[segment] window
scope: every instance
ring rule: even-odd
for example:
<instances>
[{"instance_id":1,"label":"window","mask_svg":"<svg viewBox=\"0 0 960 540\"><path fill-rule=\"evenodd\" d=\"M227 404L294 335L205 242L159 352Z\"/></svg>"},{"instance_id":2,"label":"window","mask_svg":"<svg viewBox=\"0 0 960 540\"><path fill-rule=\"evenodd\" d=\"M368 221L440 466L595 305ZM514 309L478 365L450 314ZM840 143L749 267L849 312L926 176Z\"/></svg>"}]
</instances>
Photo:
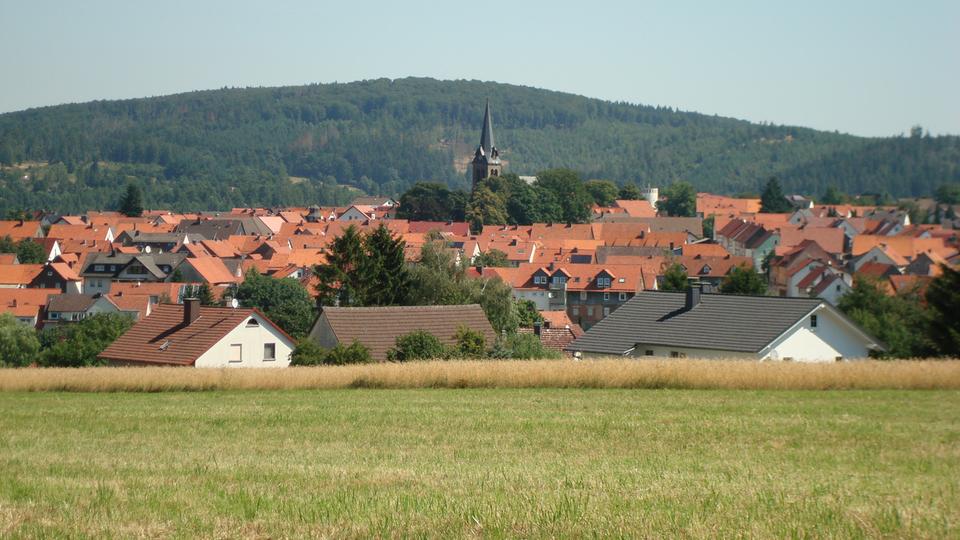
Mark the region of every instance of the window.
<instances>
[{"instance_id":1,"label":"window","mask_svg":"<svg viewBox=\"0 0 960 540\"><path fill-rule=\"evenodd\" d=\"M566 280L566 277L562 276L554 276L552 279L554 285L560 285L565 284Z\"/></svg>"},{"instance_id":2,"label":"window","mask_svg":"<svg viewBox=\"0 0 960 540\"><path fill-rule=\"evenodd\" d=\"M275 343L264 343L263 360L266 361L272 361L276 359L276 347Z\"/></svg>"},{"instance_id":3,"label":"window","mask_svg":"<svg viewBox=\"0 0 960 540\"><path fill-rule=\"evenodd\" d=\"M59 312L51 312L50 315L50 319L53 320L59 319Z\"/></svg>"},{"instance_id":4,"label":"window","mask_svg":"<svg viewBox=\"0 0 960 540\"><path fill-rule=\"evenodd\" d=\"M579 316L579 306L573 306L571 309L572 315L575 317Z\"/></svg>"},{"instance_id":5,"label":"window","mask_svg":"<svg viewBox=\"0 0 960 540\"><path fill-rule=\"evenodd\" d=\"M836 362L841 362L843 361L843 357L842 356L839 356L835 357L835 359Z\"/></svg>"},{"instance_id":6,"label":"window","mask_svg":"<svg viewBox=\"0 0 960 540\"><path fill-rule=\"evenodd\" d=\"M547 280L546 276L534 276L534 283L537 284L546 284Z\"/></svg>"},{"instance_id":7,"label":"window","mask_svg":"<svg viewBox=\"0 0 960 540\"><path fill-rule=\"evenodd\" d=\"M588 317L592 317L594 312L594 309L591 305L590 307L587 307L587 315Z\"/></svg>"},{"instance_id":8,"label":"window","mask_svg":"<svg viewBox=\"0 0 960 540\"><path fill-rule=\"evenodd\" d=\"M603 300L609 300L610 298L610 294L609 292L605 292L604 294L603 292Z\"/></svg>"},{"instance_id":9,"label":"window","mask_svg":"<svg viewBox=\"0 0 960 540\"><path fill-rule=\"evenodd\" d=\"M609 277L598 277L597 280L597 286L602 288L606 287L610 287L611 283L611 278Z\"/></svg>"},{"instance_id":10,"label":"window","mask_svg":"<svg viewBox=\"0 0 960 540\"><path fill-rule=\"evenodd\" d=\"M603 311L602 312L604 317L608 316L610 313L610 308L608 307L603 307Z\"/></svg>"},{"instance_id":11,"label":"window","mask_svg":"<svg viewBox=\"0 0 960 540\"><path fill-rule=\"evenodd\" d=\"M672 359L673 358L680 358L682 354L676 351L671 351L670 355Z\"/></svg>"},{"instance_id":12,"label":"window","mask_svg":"<svg viewBox=\"0 0 960 540\"><path fill-rule=\"evenodd\" d=\"M105 266L103 265L95 265L94 267L94 271L97 272L104 272L105 270Z\"/></svg>"},{"instance_id":13,"label":"window","mask_svg":"<svg viewBox=\"0 0 960 540\"><path fill-rule=\"evenodd\" d=\"M229 352L228 361L232 363L237 363L242 361L242 344L231 344Z\"/></svg>"},{"instance_id":14,"label":"window","mask_svg":"<svg viewBox=\"0 0 960 540\"><path fill-rule=\"evenodd\" d=\"M811 315L810 318L810 327L813 328L817 328L818 324L818 319L817 315Z\"/></svg>"},{"instance_id":15,"label":"window","mask_svg":"<svg viewBox=\"0 0 960 540\"><path fill-rule=\"evenodd\" d=\"M645 356L652 356L654 355L654 351L652 350L646 350L645 352Z\"/></svg>"},{"instance_id":16,"label":"window","mask_svg":"<svg viewBox=\"0 0 960 540\"><path fill-rule=\"evenodd\" d=\"M588 294L586 291L581 291L580 294L580 300L587 300Z\"/></svg>"},{"instance_id":17,"label":"window","mask_svg":"<svg viewBox=\"0 0 960 540\"><path fill-rule=\"evenodd\" d=\"M247 327L260 327L259 323L256 319L252 318L247 321L246 326Z\"/></svg>"},{"instance_id":18,"label":"window","mask_svg":"<svg viewBox=\"0 0 960 540\"><path fill-rule=\"evenodd\" d=\"M619 301L626 301L627 299L627 293L621 292L618 297Z\"/></svg>"}]
</instances>

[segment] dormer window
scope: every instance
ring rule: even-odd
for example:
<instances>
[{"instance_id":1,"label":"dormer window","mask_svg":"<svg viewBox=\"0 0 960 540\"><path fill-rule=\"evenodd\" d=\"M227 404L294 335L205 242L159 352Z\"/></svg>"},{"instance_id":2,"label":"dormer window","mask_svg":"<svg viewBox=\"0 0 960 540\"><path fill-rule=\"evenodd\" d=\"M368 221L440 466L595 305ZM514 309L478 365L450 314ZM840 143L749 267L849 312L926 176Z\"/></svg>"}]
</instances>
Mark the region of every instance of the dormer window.
<instances>
[{"instance_id":1,"label":"dormer window","mask_svg":"<svg viewBox=\"0 0 960 540\"><path fill-rule=\"evenodd\" d=\"M568 279L564 276L554 276L552 279L552 283L555 285L562 285L566 283L566 279Z\"/></svg>"},{"instance_id":2,"label":"dormer window","mask_svg":"<svg viewBox=\"0 0 960 540\"><path fill-rule=\"evenodd\" d=\"M611 278L608 276L602 276L597 278L597 286L601 288L611 287Z\"/></svg>"}]
</instances>

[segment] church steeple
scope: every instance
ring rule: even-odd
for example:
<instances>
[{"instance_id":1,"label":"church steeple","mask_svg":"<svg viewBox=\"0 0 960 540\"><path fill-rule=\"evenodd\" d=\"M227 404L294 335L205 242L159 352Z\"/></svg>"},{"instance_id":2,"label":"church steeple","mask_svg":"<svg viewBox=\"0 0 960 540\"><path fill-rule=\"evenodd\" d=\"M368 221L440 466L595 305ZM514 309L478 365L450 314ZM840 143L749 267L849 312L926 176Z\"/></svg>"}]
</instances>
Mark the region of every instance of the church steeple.
<instances>
[{"instance_id":1,"label":"church steeple","mask_svg":"<svg viewBox=\"0 0 960 540\"><path fill-rule=\"evenodd\" d=\"M486 155L490 156L493 149L495 148L493 136L492 123L489 100L487 100L485 110L480 145Z\"/></svg>"},{"instance_id":2,"label":"church steeple","mask_svg":"<svg viewBox=\"0 0 960 540\"><path fill-rule=\"evenodd\" d=\"M489 101L487 99L484 115L480 143L476 150L473 162L473 187L475 188L478 182L490 176L500 176L502 168L498 150L495 145L494 141L492 123L492 118Z\"/></svg>"}]
</instances>

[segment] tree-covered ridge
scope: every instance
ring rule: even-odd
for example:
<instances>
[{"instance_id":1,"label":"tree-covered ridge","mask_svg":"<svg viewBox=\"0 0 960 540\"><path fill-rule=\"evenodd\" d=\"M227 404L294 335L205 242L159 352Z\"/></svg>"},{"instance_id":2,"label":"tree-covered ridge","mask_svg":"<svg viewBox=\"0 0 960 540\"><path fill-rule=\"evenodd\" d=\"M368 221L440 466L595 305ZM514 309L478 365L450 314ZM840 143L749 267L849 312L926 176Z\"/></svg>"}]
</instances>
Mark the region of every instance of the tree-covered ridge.
<instances>
[{"instance_id":1,"label":"tree-covered ridge","mask_svg":"<svg viewBox=\"0 0 960 540\"><path fill-rule=\"evenodd\" d=\"M555 167L575 168L585 178L607 178L616 182L661 185L685 179L700 190L730 193L759 190L769 176L778 176L786 190L818 193L832 183L850 192L888 192L894 196L927 195L942 183L960 180L960 137L868 139L795 127L767 125L664 108L602 101L564 93L496 83L409 78L274 88L223 89L149 98L54 106L0 115L0 164L43 162L45 166L3 169L0 210L42 207L73 211L116 205L122 186L133 180L143 187L145 206L190 209L212 209L246 205L339 203L360 191L397 196L418 181L438 181L460 189L469 187L468 176L454 165L470 157L477 142L485 99L491 102L498 145L511 173L528 174Z\"/></svg>"}]
</instances>

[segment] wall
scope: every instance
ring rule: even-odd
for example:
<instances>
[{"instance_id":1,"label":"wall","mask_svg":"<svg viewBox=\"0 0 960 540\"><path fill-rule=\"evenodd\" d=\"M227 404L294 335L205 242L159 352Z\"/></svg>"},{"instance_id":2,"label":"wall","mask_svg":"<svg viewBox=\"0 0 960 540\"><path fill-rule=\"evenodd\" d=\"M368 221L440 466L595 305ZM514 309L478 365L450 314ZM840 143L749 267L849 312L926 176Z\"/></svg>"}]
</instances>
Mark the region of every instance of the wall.
<instances>
[{"instance_id":1,"label":"wall","mask_svg":"<svg viewBox=\"0 0 960 540\"><path fill-rule=\"evenodd\" d=\"M317 321L314 325L309 334L310 339L326 349L331 349L337 346L339 342L325 315L321 314ZM344 345L350 345L349 343Z\"/></svg>"},{"instance_id":2,"label":"wall","mask_svg":"<svg viewBox=\"0 0 960 540\"><path fill-rule=\"evenodd\" d=\"M195 367L257 367L264 368L289 366L289 358L294 345L282 334L260 316L254 314L232 330L217 343L197 359ZM275 361L263 361L263 351L265 343L274 343L276 347ZM240 344L242 351L242 362L228 362L232 344ZM251 319L255 319L259 322L258 326L248 327L247 322Z\"/></svg>"},{"instance_id":3,"label":"wall","mask_svg":"<svg viewBox=\"0 0 960 540\"><path fill-rule=\"evenodd\" d=\"M791 358L796 361L815 362L824 362L835 361L838 356L844 359L860 359L869 357L869 351L862 337L837 315L826 307L820 307L814 313L818 318L817 328L811 328L809 316L791 330L773 342L765 357L771 359L780 359Z\"/></svg>"},{"instance_id":4,"label":"wall","mask_svg":"<svg viewBox=\"0 0 960 540\"><path fill-rule=\"evenodd\" d=\"M660 345L638 344L632 353L631 357L638 359L657 357L672 357L672 353L676 352L681 355L680 358L703 359L758 359L757 355L751 353L689 348L677 347L671 347ZM654 355L650 356L645 355L647 350L652 350Z\"/></svg>"}]
</instances>

